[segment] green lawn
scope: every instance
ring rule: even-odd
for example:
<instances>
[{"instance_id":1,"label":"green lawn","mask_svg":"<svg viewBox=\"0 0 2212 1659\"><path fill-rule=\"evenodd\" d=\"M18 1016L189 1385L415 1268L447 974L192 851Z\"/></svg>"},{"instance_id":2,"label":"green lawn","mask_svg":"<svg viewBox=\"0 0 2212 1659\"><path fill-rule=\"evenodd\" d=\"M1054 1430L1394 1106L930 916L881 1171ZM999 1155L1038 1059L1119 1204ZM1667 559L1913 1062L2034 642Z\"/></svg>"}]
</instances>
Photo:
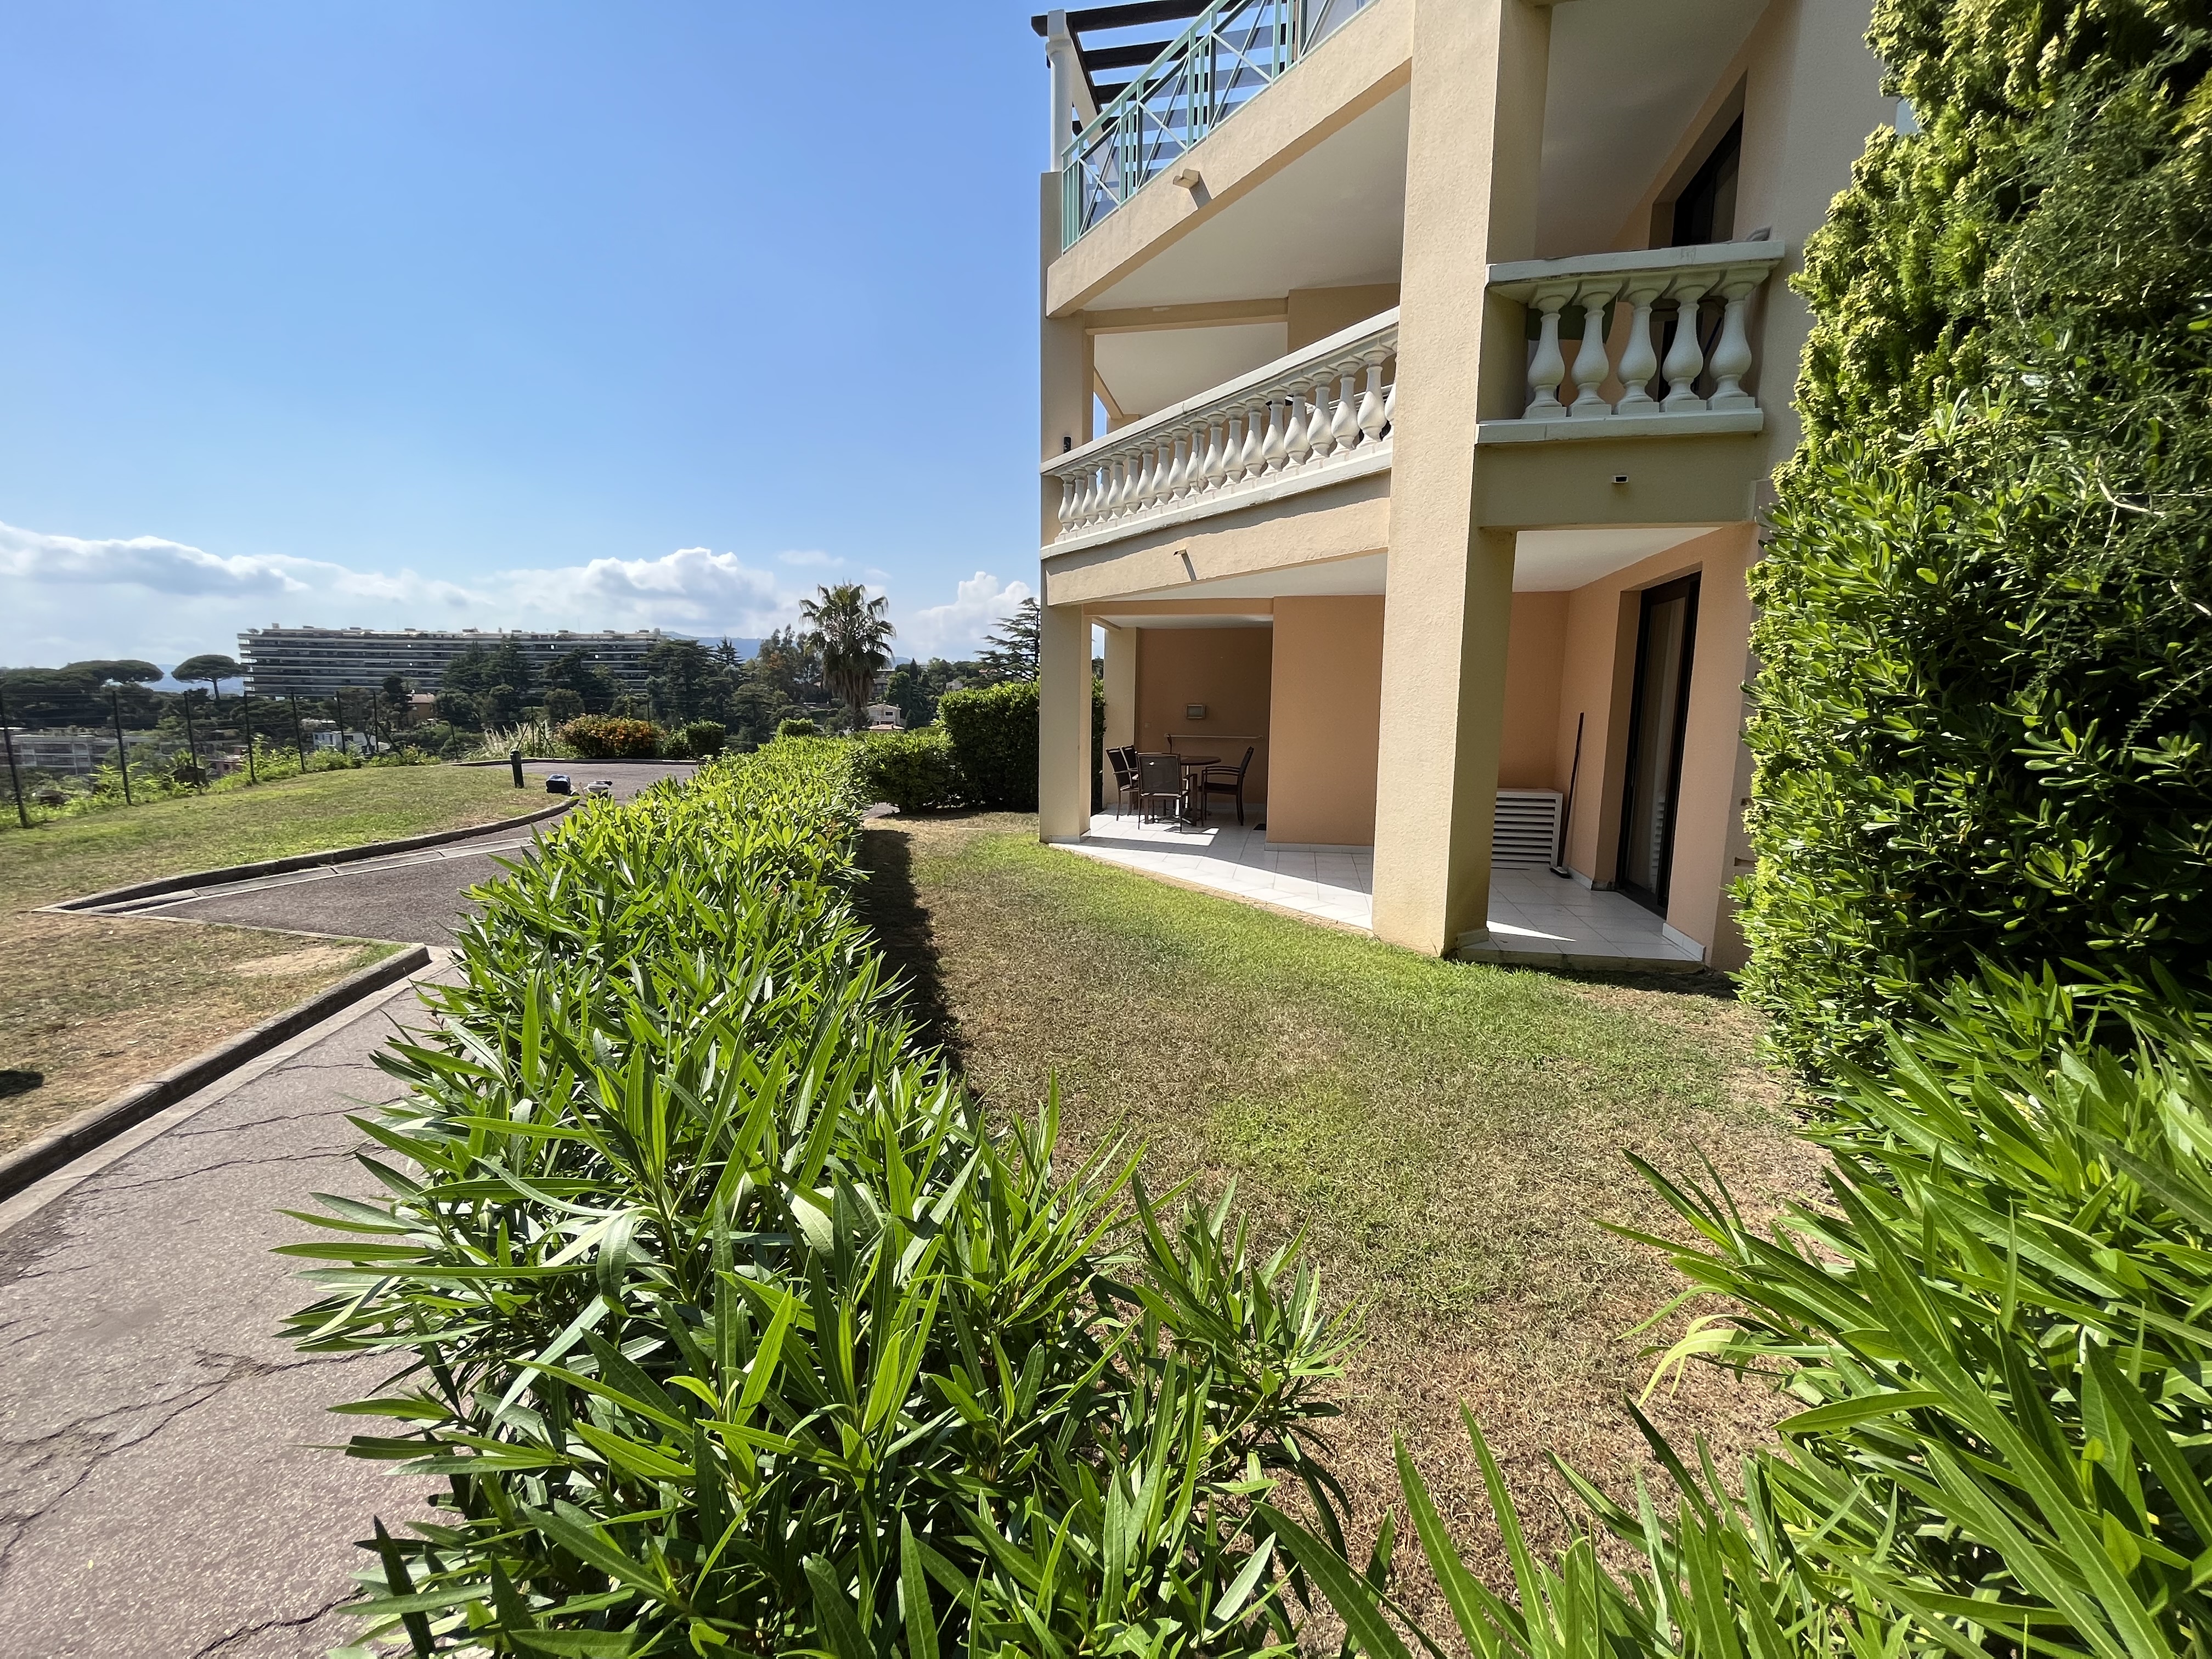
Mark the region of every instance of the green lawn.
<instances>
[{"instance_id":1,"label":"green lawn","mask_svg":"<svg viewBox=\"0 0 2212 1659\"><path fill-rule=\"evenodd\" d=\"M546 805L543 799L514 789L503 768L422 766L321 772L242 790L190 796L19 828L10 819L0 835L0 902L11 910L138 880L484 823Z\"/></svg>"},{"instance_id":2,"label":"green lawn","mask_svg":"<svg viewBox=\"0 0 2212 1659\"><path fill-rule=\"evenodd\" d=\"M1483 1418L1517 1481L1547 1480L1540 1448L1554 1444L1591 1473L1618 1477L1640 1458L1621 1399L1646 1376L1631 1329L1665 1302L1675 1282L1665 1263L1600 1225L1658 1220L1623 1152L1686 1172L1708 1157L1746 1200L1764 1205L1812 1180L1810 1156L1790 1134L1781 1089L1757 1061L1755 1024L1720 975L1607 981L1425 959L1372 940L1162 884L1036 843L1033 818L892 819L868 831L872 911L894 957L915 979L917 1001L981 1095L999 1109L1028 1109L1057 1078L1070 1141L1085 1147L1124 1132L1145 1142L1153 1184L1194 1173L1210 1190L1230 1181L1275 1233L1304 1225L1334 1294L1365 1305L1368 1334L1341 1444L1370 1516L1395 1487L1387 1466L1391 1432L1405 1433L1462 1517L1477 1509L1475 1478L1456 1413L1463 1399ZM1724 1445L1763 1433L1777 1413L1765 1393L1702 1378L1656 1410L1674 1427L1710 1429Z\"/></svg>"},{"instance_id":3,"label":"green lawn","mask_svg":"<svg viewBox=\"0 0 2212 1659\"><path fill-rule=\"evenodd\" d=\"M339 771L0 831L0 1072L15 1073L0 1096L0 1151L24 1141L49 1126L276 1012L391 951L387 945L341 945L264 932L161 921L34 914L37 906L137 880L491 822L544 804L542 797L516 792L505 769L425 767Z\"/></svg>"}]
</instances>

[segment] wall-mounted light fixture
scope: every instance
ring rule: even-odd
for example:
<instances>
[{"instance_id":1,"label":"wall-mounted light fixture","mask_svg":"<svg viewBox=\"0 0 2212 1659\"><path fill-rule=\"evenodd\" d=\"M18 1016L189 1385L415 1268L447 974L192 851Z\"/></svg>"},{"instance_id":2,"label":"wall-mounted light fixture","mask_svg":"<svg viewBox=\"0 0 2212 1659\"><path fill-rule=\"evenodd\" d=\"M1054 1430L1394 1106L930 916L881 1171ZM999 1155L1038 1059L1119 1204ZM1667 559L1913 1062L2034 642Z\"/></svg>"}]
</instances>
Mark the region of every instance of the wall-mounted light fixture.
<instances>
[{"instance_id":1,"label":"wall-mounted light fixture","mask_svg":"<svg viewBox=\"0 0 2212 1659\"><path fill-rule=\"evenodd\" d=\"M1186 718L1194 720L1203 720L1206 716L1207 706L1202 703L1191 703L1186 705Z\"/></svg>"}]
</instances>

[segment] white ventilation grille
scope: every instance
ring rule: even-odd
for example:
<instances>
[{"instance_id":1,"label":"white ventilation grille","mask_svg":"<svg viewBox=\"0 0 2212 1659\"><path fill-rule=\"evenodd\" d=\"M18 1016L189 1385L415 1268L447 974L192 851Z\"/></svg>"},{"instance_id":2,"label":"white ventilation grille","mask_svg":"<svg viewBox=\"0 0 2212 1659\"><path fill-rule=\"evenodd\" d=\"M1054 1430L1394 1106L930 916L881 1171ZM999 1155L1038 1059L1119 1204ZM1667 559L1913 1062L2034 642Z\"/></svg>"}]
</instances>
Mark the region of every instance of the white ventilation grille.
<instances>
[{"instance_id":1,"label":"white ventilation grille","mask_svg":"<svg viewBox=\"0 0 2212 1659\"><path fill-rule=\"evenodd\" d=\"M1556 860L1563 797L1559 792L1535 790L1499 790L1497 796L1492 858L1494 866L1549 866Z\"/></svg>"}]
</instances>

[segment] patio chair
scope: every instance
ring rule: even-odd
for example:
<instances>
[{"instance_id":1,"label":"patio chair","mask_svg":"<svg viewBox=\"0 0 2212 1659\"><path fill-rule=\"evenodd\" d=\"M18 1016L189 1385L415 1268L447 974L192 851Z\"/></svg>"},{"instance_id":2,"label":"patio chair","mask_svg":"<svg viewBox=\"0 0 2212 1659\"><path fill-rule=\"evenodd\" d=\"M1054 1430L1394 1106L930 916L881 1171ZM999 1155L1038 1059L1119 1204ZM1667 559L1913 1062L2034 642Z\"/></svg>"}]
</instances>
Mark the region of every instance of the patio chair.
<instances>
[{"instance_id":1,"label":"patio chair","mask_svg":"<svg viewBox=\"0 0 2212 1659\"><path fill-rule=\"evenodd\" d=\"M1159 816L1181 821L1184 810L1183 769L1179 759L1172 754L1141 754L1137 757L1139 779L1137 796L1142 817L1147 820ZM1155 813L1154 807L1160 802L1167 803L1165 811Z\"/></svg>"},{"instance_id":2,"label":"patio chair","mask_svg":"<svg viewBox=\"0 0 2212 1659\"><path fill-rule=\"evenodd\" d=\"M1104 753L1113 774L1115 791L1115 815L1118 819L1123 815L1124 808L1132 802L1139 788L1139 775L1134 747L1109 747Z\"/></svg>"},{"instance_id":3,"label":"patio chair","mask_svg":"<svg viewBox=\"0 0 2212 1659\"><path fill-rule=\"evenodd\" d=\"M1244 823L1244 787L1246 776L1255 752L1255 746L1248 745L1242 760L1233 768L1219 767L1208 768L1201 775L1200 786L1203 797L1209 800L1215 794L1232 794L1236 802L1237 823L1241 828Z\"/></svg>"}]
</instances>

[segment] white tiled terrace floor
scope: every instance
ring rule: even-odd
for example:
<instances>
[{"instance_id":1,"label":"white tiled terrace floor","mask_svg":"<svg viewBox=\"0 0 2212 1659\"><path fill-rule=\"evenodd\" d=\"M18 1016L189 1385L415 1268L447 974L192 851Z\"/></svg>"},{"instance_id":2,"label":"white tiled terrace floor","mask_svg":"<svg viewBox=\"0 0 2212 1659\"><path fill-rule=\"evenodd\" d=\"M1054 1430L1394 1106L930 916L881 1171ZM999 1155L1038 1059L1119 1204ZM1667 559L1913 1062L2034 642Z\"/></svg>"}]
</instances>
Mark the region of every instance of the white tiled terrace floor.
<instances>
[{"instance_id":1,"label":"white tiled terrace floor","mask_svg":"<svg viewBox=\"0 0 2212 1659\"><path fill-rule=\"evenodd\" d=\"M1200 827L1155 823L1106 812L1093 816L1089 833L1079 842L1060 843L1069 852L1200 886L1231 896L1363 930L1372 927L1372 849L1269 845L1256 823L1240 829L1231 819ZM1692 969L1701 961L1698 953L1667 935L1659 917L1619 893L1595 891L1542 869L1499 867L1492 872L1487 943L1466 942L1455 956L1524 965L1584 969Z\"/></svg>"}]
</instances>

